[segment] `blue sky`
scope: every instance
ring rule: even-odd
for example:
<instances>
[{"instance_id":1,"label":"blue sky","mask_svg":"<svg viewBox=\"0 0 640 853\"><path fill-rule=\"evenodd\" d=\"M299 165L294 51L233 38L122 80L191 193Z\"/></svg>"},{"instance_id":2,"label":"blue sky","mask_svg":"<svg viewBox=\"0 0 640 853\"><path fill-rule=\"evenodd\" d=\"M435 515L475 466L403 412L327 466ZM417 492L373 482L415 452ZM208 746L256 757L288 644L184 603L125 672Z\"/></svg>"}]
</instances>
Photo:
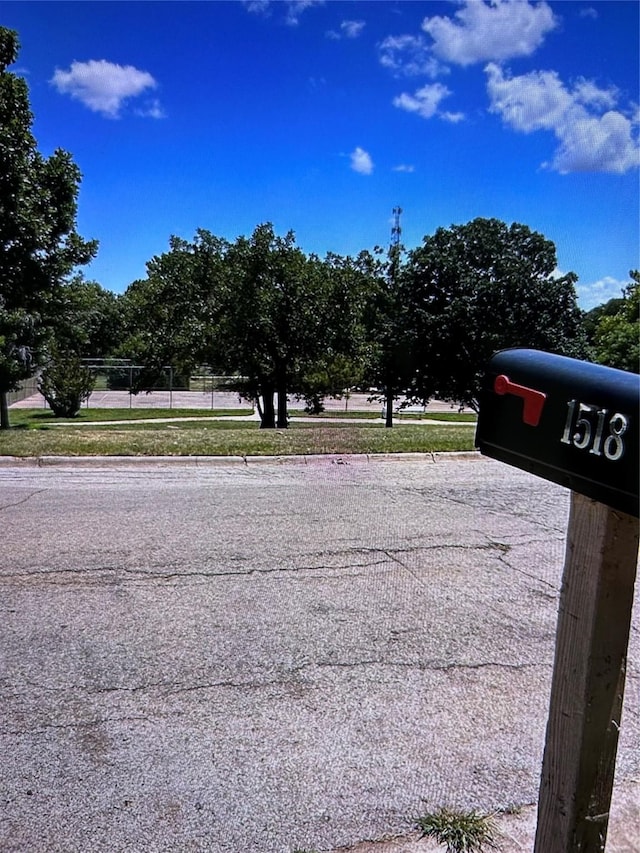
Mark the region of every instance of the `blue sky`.
<instances>
[{"instance_id":1,"label":"blue sky","mask_svg":"<svg viewBox=\"0 0 640 853\"><path fill-rule=\"evenodd\" d=\"M631 268L640 266L639 230L638 133L639 4L635 2L530 2L518 0L455 2L273 2L4 2L0 23L18 30L23 48L15 67L29 82L36 138L43 154L60 147L70 150L83 173L78 219L80 234L100 241L99 255L84 273L117 293L145 274L145 261L167 249L171 233L190 239L199 226L230 240L269 220L280 234L292 229L305 252L350 254L390 242L393 206L402 206L402 242L411 249L438 227L464 223L478 216L522 222L555 242L560 272L576 271L580 306L587 309L619 294Z\"/></svg>"}]
</instances>

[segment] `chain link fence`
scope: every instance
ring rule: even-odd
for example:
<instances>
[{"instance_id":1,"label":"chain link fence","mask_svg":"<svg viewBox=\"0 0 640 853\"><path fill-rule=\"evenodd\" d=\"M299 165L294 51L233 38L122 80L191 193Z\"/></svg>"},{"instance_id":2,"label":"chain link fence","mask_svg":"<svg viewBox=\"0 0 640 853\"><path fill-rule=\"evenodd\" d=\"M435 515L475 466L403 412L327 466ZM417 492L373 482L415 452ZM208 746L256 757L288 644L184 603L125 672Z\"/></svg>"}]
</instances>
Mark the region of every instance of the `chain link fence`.
<instances>
[{"instance_id":1,"label":"chain link fence","mask_svg":"<svg viewBox=\"0 0 640 853\"><path fill-rule=\"evenodd\" d=\"M38 393L38 377L32 377L20 384L20 388L15 391L9 392L7 396L9 406L26 399Z\"/></svg>"},{"instance_id":2,"label":"chain link fence","mask_svg":"<svg viewBox=\"0 0 640 853\"><path fill-rule=\"evenodd\" d=\"M91 370L95 379L94 389L88 400L83 404L83 408L196 408L200 409L251 408L251 404L241 398L235 388L244 379L240 375L220 375L207 365L200 366L190 373L184 373L169 365L152 373L145 367L124 359L83 359L83 364ZM38 377L33 377L21 384L20 390L10 393L8 403L23 408L48 407L38 389Z\"/></svg>"}]
</instances>

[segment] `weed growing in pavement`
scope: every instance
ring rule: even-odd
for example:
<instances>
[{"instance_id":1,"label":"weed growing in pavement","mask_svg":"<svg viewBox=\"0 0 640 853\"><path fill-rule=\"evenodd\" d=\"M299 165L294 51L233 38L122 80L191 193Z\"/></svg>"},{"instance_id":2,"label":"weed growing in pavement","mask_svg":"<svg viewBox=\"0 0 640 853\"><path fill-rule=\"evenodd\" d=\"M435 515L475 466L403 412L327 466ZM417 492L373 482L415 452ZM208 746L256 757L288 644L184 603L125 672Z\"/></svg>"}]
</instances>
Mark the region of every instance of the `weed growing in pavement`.
<instances>
[{"instance_id":1,"label":"weed growing in pavement","mask_svg":"<svg viewBox=\"0 0 640 853\"><path fill-rule=\"evenodd\" d=\"M513 815L517 816L523 813L524 808L524 804L511 803L497 811L501 814L508 815Z\"/></svg>"},{"instance_id":2,"label":"weed growing in pavement","mask_svg":"<svg viewBox=\"0 0 640 853\"><path fill-rule=\"evenodd\" d=\"M493 816L479 814L474 811L463 812L442 808L438 811L424 815L416 821L416 826L422 832L422 837L432 839L441 844L446 845L446 853L480 853L487 849L498 849L497 838L497 829Z\"/></svg>"}]
</instances>

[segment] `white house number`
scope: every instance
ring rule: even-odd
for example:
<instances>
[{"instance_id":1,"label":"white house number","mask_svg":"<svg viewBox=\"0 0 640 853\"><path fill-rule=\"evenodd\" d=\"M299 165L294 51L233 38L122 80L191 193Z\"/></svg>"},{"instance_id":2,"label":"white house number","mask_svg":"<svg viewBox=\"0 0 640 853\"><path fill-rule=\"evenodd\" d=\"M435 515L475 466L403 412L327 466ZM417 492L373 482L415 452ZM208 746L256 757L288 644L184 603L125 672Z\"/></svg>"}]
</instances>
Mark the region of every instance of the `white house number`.
<instances>
[{"instance_id":1,"label":"white house number","mask_svg":"<svg viewBox=\"0 0 640 853\"><path fill-rule=\"evenodd\" d=\"M567 415L561 442L589 452L596 456L603 456L612 461L619 460L624 455L625 449L623 437L628 427L628 417L620 413L609 414L608 410L585 404L574 399L567 403Z\"/></svg>"}]
</instances>

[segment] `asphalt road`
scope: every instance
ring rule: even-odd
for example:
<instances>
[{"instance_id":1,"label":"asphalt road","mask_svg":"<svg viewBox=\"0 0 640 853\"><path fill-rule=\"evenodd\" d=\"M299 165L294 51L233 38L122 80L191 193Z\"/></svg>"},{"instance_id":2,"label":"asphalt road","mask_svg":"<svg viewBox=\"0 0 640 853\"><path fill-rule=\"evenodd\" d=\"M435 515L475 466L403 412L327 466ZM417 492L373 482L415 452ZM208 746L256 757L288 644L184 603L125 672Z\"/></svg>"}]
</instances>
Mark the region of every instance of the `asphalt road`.
<instances>
[{"instance_id":1,"label":"asphalt road","mask_svg":"<svg viewBox=\"0 0 640 853\"><path fill-rule=\"evenodd\" d=\"M492 810L536 802L541 766L569 497L561 488L489 460L374 462L319 459L308 464L268 463L191 468L159 465L111 468L0 468L0 657L0 850L5 851L211 851L215 853L289 853L298 849L327 850L410 831L414 816L443 805ZM640 780L640 606L636 601L616 782Z\"/></svg>"}]
</instances>

